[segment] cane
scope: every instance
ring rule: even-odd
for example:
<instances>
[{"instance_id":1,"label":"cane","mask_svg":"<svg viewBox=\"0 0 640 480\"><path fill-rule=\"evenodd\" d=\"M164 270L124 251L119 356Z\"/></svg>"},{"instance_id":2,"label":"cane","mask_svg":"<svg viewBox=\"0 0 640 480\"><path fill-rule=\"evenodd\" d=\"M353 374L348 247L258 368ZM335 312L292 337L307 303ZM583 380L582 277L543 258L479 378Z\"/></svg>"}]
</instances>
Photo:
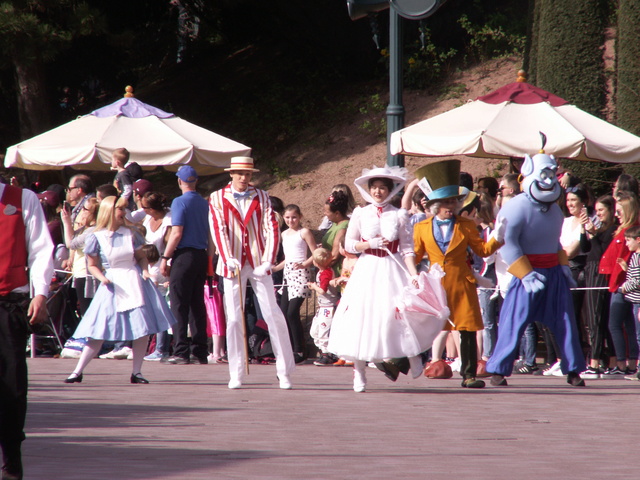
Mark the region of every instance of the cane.
<instances>
[{"instance_id":1,"label":"cane","mask_svg":"<svg viewBox=\"0 0 640 480\"><path fill-rule=\"evenodd\" d=\"M241 271L238 267L238 271L239 293L240 299L241 321L243 337L243 343L245 363L245 373L249 376L249 361L248 340L244 309L245 309L245 305L242 292L242 288Z\"/></svg>"}]
</instances>

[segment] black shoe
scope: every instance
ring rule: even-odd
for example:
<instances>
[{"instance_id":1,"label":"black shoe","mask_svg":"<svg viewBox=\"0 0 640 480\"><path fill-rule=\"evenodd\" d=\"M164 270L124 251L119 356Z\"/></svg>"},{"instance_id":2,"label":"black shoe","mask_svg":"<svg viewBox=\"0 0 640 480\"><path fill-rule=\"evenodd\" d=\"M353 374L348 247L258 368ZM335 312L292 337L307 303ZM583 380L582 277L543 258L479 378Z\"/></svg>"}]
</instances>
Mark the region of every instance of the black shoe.
<instances>
[{"instance_id":1,"label":"black shoe","mask_svg":"<svg viewBox=\"0 0 640 480\"><path fill-rule=\"evenodd\" d=\"M83 377L82 373L78 375L73 373L69 376L69 377L64 380L64 383L81 383L83 378Z\"/></svg>"},{"instance_id":2,"label":"black shoe","mask_svg":"<svg viewBox=\"0 0 640 480\"><path fill-rule=\"evenodd\" d=\"M508 386L507 380L504 376L496 374L492 374L490 381L491 385L496 386Z\"/></svg>"},{"instance_id":3,"label":"black shoe","mask_svg":"<svg viewBox=\"0 0 640 480\"><path fill-rule=\"evenodd\" d=\"M137 374L132 374L130 378L130 382L133 384L149 384L149 381L142 376L141 373L135 373Z\"/></svg>"},{"instance_id":4,"label":"black shoe","mask_svg":"<svg viewBox=\"0 0 640 480\"><path fill-rule=\"evenodd\" d=\"M190 363L190 359L177 356L170 356L166 361L166 363L177 365L186 365Z\"/></svg>"},{"instance_id":5,"label":"black shoe","mask_svg":"<svg viewBox=\"0 0 640 480\"><path fill-rule=\"evenodd\" d=\"M205 365L208 364L208 360L207 357L199 357L192 355L191 355L190 359L190 363L193 364L201 364Z\"/></svg>"},{"instance_id":6,"label":"black shoe","mask_svg":"<svg viewBox=\"0 0 640 480\"><path fill-rule=\"evenodd\" d=\"M567 383L573 386L584 386L586 385L584 381L577 372L568 372L567 377Z\"/></svg>"},{"instance_id":7,"label":"black shoe","mask_svg":"<svg viewBox=\"0 0 640 480\"><path fill-rule=\"evenodd\" d=\"M19 444L3 443L3 464L1 472L2 473L1 480L23 480L23 472L21 450L20 442Z\"/></svg>"},{"instance_id":8,"label":"black shoe","mask_svg":"<svg viewBox=\"0 0 640 480\"><path fill-rule=\"evenodd\" d=\"M461 385L462 387L467 388L484 388L485 386L485 382L472 377L473 378L468 378L464 380L463 381Z\"/></svg>"},{"instance_id":9,"label":"black shoe","mask_svg":"<svg viewBox=\"0 0 640 480\"><path fill-rule=\"evenodd\" d=\"M2 470L2 480L22 480L23 478L22 470L11 470L7 467L3 467Z\"/></svg>"},{"instance_id":10,"label":"black shoe","mask_svg":"<svg viewBox=\"0 0 640 480\"><path fill-rule=\"evenodd\" d=\"M383 362L379 363L375 363L375 365L379 370L383 372L386 377L392 381L395 382L399 376L400 370L397 365L389 362Z\"/></svg>"},{"instance_id":11,"label":"black shoe","mask_svg":"<svg viewBox=\"0 0 640 480\"><path fill-rule=\"evenodd\" d=\"M295 352L294 354L293 352L294 360L295 364L300 364L304 362L305 362L306 358L304 355L305 354Z\"/></svg>"},{"instance_id":12,"label":"black shoe","mask_svg":"<svg viewBox=\"0 0 640 480\"><path fill-rule=\"evenodd\" d=\"M535 365L530 365L520 361L515 364L513 371L513 373L520 374L533 374L539 368Z\"/></svg>"},{"instance_id":13,"label":"black shoe","mask_svg":"<svg viewBox=\"0 0 640 480\"><path fill-rule=\"evenodd\" d=\"M322 354L320 358L313 362L314 365L319 366L333 366L333 365L337 360L337 358L331 354L325 353L323 354Z\"/></svg>"}]
</instances>

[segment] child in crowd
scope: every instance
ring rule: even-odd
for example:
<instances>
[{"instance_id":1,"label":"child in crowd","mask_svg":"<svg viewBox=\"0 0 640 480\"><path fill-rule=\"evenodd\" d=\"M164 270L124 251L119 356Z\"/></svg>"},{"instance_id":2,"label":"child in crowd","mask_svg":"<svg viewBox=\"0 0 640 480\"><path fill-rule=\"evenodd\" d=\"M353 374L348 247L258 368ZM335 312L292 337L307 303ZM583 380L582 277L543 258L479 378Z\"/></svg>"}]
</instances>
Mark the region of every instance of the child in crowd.
<instances>
[{"instance_id":1,"label":"child in crowd","mask_svg":"<svg viewBox=\"0 0 640 480\"><path fill-rule=\"evenodd\" d=\"M150 278L156 286L158 291L166 300L168 293L169 280L161 274L159 266L160 254L157 248L154 244L144 244L141 248L147 260ZM164 358L169 358L169 353L171 340L169 331L163 331L155 335L155 348L150 354L145 356L143 360L150 361L160 361Z\"/></svg>"},{"instance_id":2,"label":"child in crowd","mask_svg":"<svg viewBox=\"0 0 640 480\"><path fill-rule=\"evenodd\" d=\"M312 255L313 263L319 270L316 277L316 282L309 282L308 287L312 289L317 293L318 303L318 310L313 320L310 333L316 346L320 349L321 357L313 363L317 366L329 366L335 364L335 357L328 352L329 335L335 307L338 301L338 295L336 287L330 283L334 276L331 266L332 255L326 248L316 248Z\"/></svg>"},{"instance_id":3,"label":"child in crowd","mask_svg":"<svg viewBox=\"0 0 640 480\"><path fill-rule=\"evenodd\" d=\"M212 364L224 364L228 363L225 348L226 323L224 311L222 295L218 288L218 277L213 272L209 272L213 274L207 277L207 281L204 288L205 302L208 323L207 328L207 333L212 339L212 352L208 357L208 362Z\"/></svg>"},{"instance_id":4,"label":"child in crowd","mask_svg":"<svg viewBox=\"0 0 640 480\"><path fill-rule=\"evenodd\" d=\"M286 319L293 351L295 363L301 363L306 359L305 348L305 342L300 315L300 309L304 301L309 295L309 290L307 286L311 278L310 267L312 263L312 256L308 256L308 252L313 251L316 245L313 233L301 225L302 215L300 208L296 205L290 204L285 207L283 217L288 229L282 232L281 236L284 253L284 260L274 267L273 271L284 270L283 286L281 290L280 308Z\"/></svg>"},{"instance_id":5,"label":"child in crowd","mask_svg":"<svg viewBox=\"0 0 640 480\"><path fill-rule=\"evenodd\" d=\"M634 226L627 229L624 234L626 244L631 254L628 264L621 258L616 259L620 265L626 272L625 282L619 287L619 292L624 294L624 299L633 304L634 317L638 320L638 314L640 310L640 226ZM627 379L632 380L640 380L640 371L624 377Z\"/></svg>"}]
</instances>

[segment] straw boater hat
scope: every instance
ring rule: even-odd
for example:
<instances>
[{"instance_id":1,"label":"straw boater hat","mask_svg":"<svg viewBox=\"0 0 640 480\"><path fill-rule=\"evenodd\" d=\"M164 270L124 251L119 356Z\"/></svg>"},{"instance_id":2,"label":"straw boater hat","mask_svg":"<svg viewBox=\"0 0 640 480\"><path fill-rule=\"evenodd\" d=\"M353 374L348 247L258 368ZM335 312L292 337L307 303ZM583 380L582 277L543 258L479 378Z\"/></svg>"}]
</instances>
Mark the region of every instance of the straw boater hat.
<instances>
[{"instance_id":1,"label":"straw boater hat","mask_svg":"<svg viewBox=\"0 0 640 480\"><path fill-rule=\"evenodd\" d=\"M444 160L425 165L415 172L415 177L420 180L425 179L427 184L426 187L422 181L418 184L427 197L426 208L438 201L454 198L461 200L466 197L466 193L461 194L459 185L460 165L460 160Z\"/></svg>"},{"instance_id":2,"label":"straw boater hat","mask_svg":"<svg viewBox=\"0 0 640 480\"><path fill-rule=\"evenodd\" d=\"M405 185L408 172L405 168L397 167L398 166L391 167L387 166L379 168L374 166L372 169L362 169L362 175L355 180L354 183L363 198L370 203L377 204L371 196L369 192L368 183L370 179L377 178L387 178L392 180L394 187L390 192L384 203L388 203Z\"/></svg>"},{"instance_id":3,"label":"straw boater hat","mask_svg":"<svg viewBox=\"0 0 640 480\"><path fill-rule=\"evenodd\" d=\"M259 170L254 167L254 161L252 157L239 156L231 158L231 163L229 168L225 168L224 171L247 171L258 172Z\"/></svg>"}]
</instances>

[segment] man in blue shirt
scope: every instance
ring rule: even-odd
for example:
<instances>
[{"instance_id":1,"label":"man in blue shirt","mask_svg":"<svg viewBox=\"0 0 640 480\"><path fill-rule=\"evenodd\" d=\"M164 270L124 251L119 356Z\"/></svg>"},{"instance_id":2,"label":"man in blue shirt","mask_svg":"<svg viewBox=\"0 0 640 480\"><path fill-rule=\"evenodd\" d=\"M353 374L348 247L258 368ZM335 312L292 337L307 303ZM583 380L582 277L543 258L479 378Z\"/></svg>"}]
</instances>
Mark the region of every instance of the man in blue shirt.
<instances>
[{"instance_id":1,"label":"man in blue shirt","mask_svg":"<svg viewBox=\"0 0 640 480\"><path fill-rule=\"evenodd\" d=\"M171 206L172 222L171 232L162 258L160 267L162 274L170 278L170 299L172 311L178 322L173 328L174 344L174 354L166 362L174 364L207 363L206 311L204 301L204 285L206 277L208 257L207 250L209 242L208 216L208 202L196 192L197 174L193 167L184 164L176 173L182 194L173 201ZM189 325L191 329L191 345L187 335ZM171 258L171 266L167 264Z\"/></svg>"}]
</instances>

